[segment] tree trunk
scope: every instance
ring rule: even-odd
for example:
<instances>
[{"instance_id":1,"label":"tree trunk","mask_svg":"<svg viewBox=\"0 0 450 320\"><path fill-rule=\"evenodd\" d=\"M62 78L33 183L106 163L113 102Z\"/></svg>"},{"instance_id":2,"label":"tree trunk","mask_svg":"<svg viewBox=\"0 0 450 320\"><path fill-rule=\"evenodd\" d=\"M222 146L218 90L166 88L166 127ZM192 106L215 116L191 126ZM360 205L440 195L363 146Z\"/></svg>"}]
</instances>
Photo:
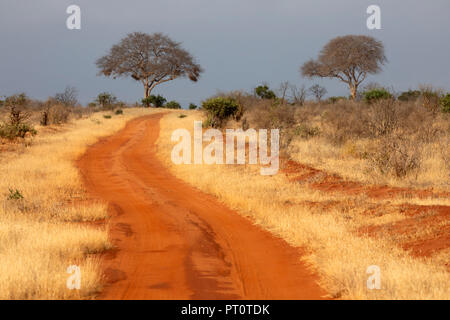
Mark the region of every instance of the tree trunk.
<instances>
[{"instance_id":1,"label":"tree trunk","mask_svg":"<svg viewBox=\"0 0 450 320\"><path fill-rule=\"evenodd\" d=\"M355 85L351 84L350 86L351 98L352 100L356 100L357 94L357 85Z\"/></svg>"},{"instance_id":2,"label":"tree trunk","mask_svg":"<svg viewBox=\"0 0 450 320\"><path fill-rule=\"evenodd\" d=\"M145 98L148 98L150 95L150 87L148 79L147 78L144 84L145 94Z\"/></svg>"}]
</instances>

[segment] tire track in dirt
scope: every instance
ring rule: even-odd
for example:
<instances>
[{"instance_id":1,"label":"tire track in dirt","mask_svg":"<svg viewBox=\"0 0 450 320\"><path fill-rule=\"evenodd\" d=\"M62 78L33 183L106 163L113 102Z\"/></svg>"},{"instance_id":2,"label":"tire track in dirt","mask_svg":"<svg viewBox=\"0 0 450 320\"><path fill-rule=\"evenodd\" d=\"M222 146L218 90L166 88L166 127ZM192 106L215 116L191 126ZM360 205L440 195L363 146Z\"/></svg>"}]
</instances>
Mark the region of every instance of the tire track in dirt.
<instances>
[{"instance_id":1,"label":"tire track in dirt","mask_svg":"<svg viewBox=\"0 0 450 320\"><path fill-rule=\"evenodd\" d=\"M316 284L317 278L300 260L302 252L254 225L250 221L224 206L213 197L197 190L171 175L155 155L155 143L159 134L160 114L147 116L130 121L124 129L117 134L102 140L90 148L78 162L87 189L94 197L109 201L111 217L109 224L112 240L117 249L104 256L103 261L107 283L99 298L104 299L319 299L327 294Z\"/></svg>"}]
</instances>

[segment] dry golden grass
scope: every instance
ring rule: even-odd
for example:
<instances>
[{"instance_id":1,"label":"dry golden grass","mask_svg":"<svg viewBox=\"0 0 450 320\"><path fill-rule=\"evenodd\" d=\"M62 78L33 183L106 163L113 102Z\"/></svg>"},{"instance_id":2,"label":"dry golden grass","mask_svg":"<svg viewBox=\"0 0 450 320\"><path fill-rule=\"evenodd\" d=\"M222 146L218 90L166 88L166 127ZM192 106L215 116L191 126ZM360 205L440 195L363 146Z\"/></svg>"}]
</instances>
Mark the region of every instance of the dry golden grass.
<instances>
[{"instance_id":1,"label":"dry golden grass","mask_svg":"<svg viewBox=\"0 0 450 320\"><path fill-rule=\"evenodd\" d=\"M342 146L337 146L329 143L320 137L316 137L309 140L304 140L298 139L294 140L290 146L290 155L292 159L315 167L331 173L335 173L348 180L379 184L385 184L398 187L409 187L423 189L428 188L432 188L436 190L448 190L450 187L450 171L441 155L441 149L438 143L425 144L421 147L422 161L420 170L416 174L412 174L399 179L389 175L384 175L379 172L367 161L363 161L358 155L367 151L374 142L367 139L361 139L352 141L348 141Z\"/></svg>"},{"instance_id":2,"label":"dry golden grass","mask_svg":"<svg viewBox=\"0 0 450 320\"><path fill-rule=\"evenodd\" d=\"M107 228L95 228L86 224L78 223L105 219L107 215L106 204L90 202L83 189L80 177L74 161L85 152L86 148L101 137L109 135L123 128L127 120L160 110L136 109L125 109L123 115L106 119L102 117L109 112L96 113L86 118L74 121L61 127L47 128L37 128L39 133L33 140L16 146L14 152L1 151L0 158L0 299L83 299L91 297L100 289L101 277L99 260L93 255L111 247L108 237ZM78 265L81 270L81 290L68 290L65 283L70 275L65 272L70 265ZM9 189L19 190L24 199L9 199Z\"/></svg>"},{"instance_id":3,"label":"dry golden grass","mask_svg":"<svg viewBox=\"0 0 450 320\"><path fill-rule=\"evenodd\" d=\"M377 216L365 215L364 211L374 205L386 205L383 201L377 202L364 196L351 196L321 192L309 188L308 184L292 183L282 173L275 176L260 176L258 167L250 166L211 165L173 165L170 154L174 143L170 141L172 131L181 127L192 131L194 120L202 120L202 114L197 111L183 111L188 117L180 119L177 112L165 116L161 122L161 133L158 142L159 157L171 170L176 176L206 192L213 194L230 207L251 218L255 223L281 237L292 245L306 248L308 252L304 259L320 276L322 285L332 296L347 299L450 299L450 276L443 264L449 257L448 251L430 259L414 258L401 248L389 237L377 239L359 234L358 231L367 226L399 221L403 217L395 206L388 206L389 212ZM378 265L381 269L381 290L368 290L366 284L368 277L365 270L372 265ZM308 148L314 148L314 143L304 143L299 151L307 153L298 160L307 163L309 158L315 164ZM448 199L439 199L428 200L412 199L412 203L432 201L448 203ZM325 156L325 162L335 156L334 151L316 150L312 152L329 152L331 156ZM355 177L364 181L363 177L354 172ZM332 166L342 166L345 160ZM409 199L401 199L401 203L406 203Z\"/></svg>"}]
</instances>

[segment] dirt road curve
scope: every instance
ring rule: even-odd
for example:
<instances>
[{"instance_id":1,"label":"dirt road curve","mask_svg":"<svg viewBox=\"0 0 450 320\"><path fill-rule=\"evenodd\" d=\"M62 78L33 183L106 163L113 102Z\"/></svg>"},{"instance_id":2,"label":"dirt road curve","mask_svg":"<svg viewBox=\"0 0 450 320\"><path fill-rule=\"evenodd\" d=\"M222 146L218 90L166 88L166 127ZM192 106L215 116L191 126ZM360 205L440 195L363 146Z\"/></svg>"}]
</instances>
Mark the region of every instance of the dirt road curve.
<instances>
[{"instance_id":1,"label":"dirt road curve","mask_svg":"<svg viewBox=\"0 0 450 320\"><path fill-rule=\"evenodd\" d=\"M108 283L99 298L104 299L318 299L326 294L315 283L316 279L299 260L301 252L257 227L248 220L222 205L214 198L197 190L171 175L156 157L154 144L159 135L159 114L133 120L118 134L103 140L91 147L78 163L87 188L93 196L109 201L112 215L110 225L112 240L118 248L115 253L104 258L104 270Z\"/></svg>"}]
</instances>

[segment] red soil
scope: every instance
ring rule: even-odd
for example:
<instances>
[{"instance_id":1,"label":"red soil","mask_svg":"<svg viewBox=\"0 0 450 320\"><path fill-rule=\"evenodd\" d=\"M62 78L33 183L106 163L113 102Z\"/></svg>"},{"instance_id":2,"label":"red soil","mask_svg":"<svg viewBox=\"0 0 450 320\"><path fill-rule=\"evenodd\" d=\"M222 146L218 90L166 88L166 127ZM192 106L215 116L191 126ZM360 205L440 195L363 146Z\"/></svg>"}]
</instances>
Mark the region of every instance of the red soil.
<instances>
[{"instance_id":1,"label":"red soil","mask_svg":"<svg viewBox=\"0 0 450 320\"><path fill-rule=\"evenodd\" d=\"M99 298L104 299L319 299L326 294L316 283L317 278L300 260L302 252L254 225L250 221L224 206L213 197L197 190L171 175L155 155L155 142L158 137L160 115L153 115L130 121L125 129L113 136L103 140L91 147L78 163L87 188L93 197L109 201L111 214L110 225L111 238L117 248L103 257L105 276L108 282Z\"/></svg>"}]
</instances>

